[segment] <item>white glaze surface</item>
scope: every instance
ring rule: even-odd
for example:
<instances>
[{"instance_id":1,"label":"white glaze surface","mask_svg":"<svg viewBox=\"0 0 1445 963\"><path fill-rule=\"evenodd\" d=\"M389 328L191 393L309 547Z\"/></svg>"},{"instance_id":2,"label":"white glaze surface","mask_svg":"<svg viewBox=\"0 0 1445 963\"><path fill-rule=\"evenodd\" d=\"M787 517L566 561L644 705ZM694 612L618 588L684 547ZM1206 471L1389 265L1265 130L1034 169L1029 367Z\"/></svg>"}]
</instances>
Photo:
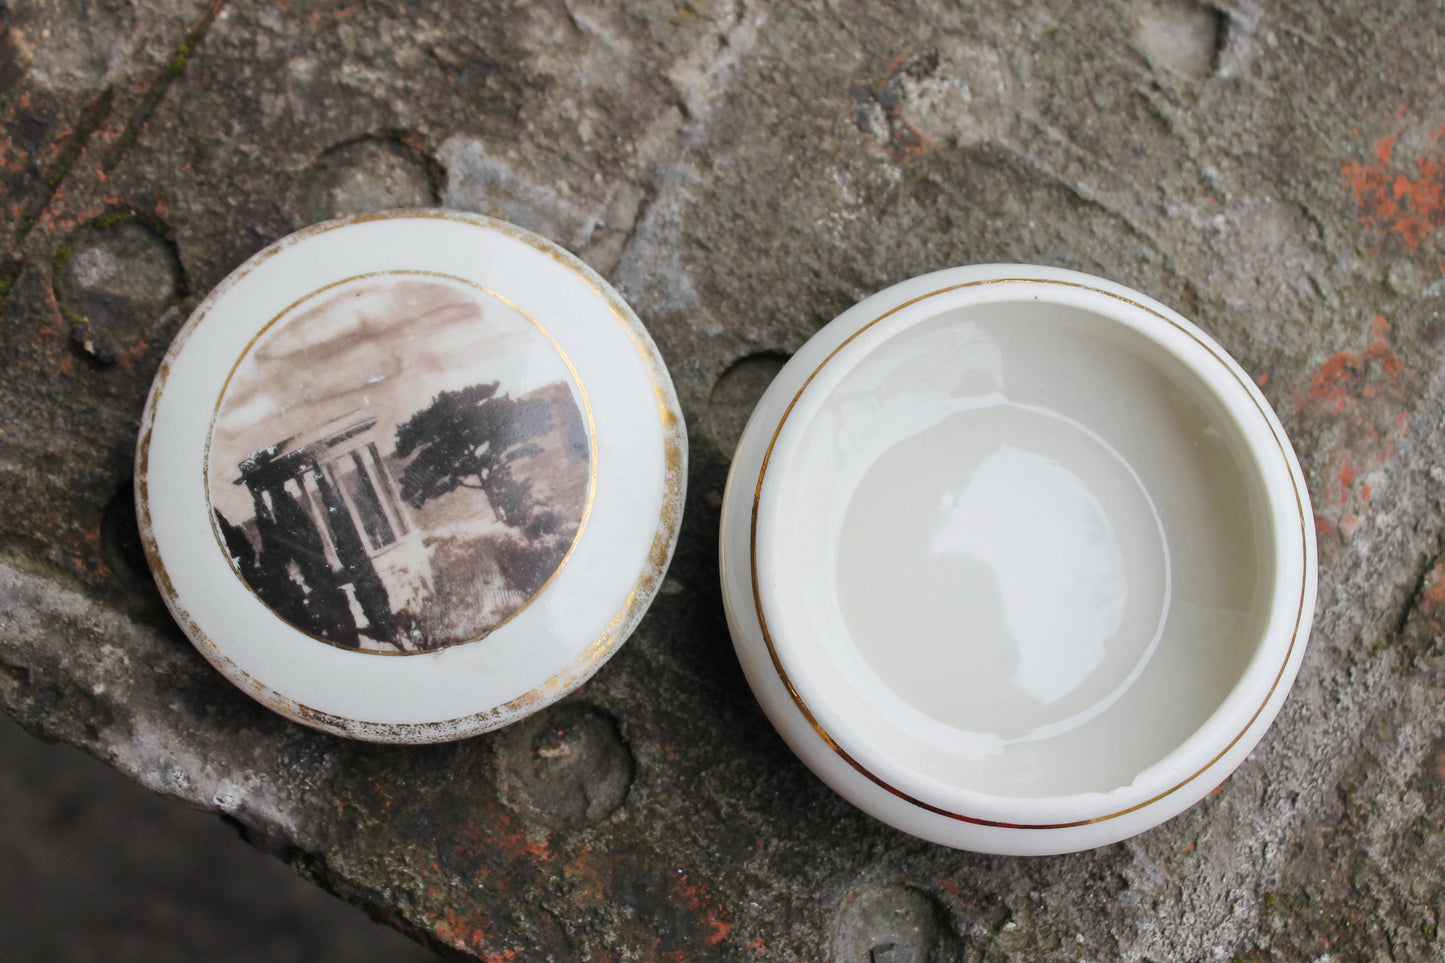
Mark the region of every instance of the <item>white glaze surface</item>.
<instances>
[{"instance_id":1,"label":"white glaze surface","mask_svg":"<svg viewBox=\"0 0 1445 963\"><path fill-rule=\"evenodd\" d=\"M1098 845L1162 821L1217 784L1262 734L1299 662L1313 605L1313 543L1302 479L1272 414L1244 375L1193 326L1133 291L1073 272L1003 265L941 272L878 294L831 324L789 364L758 408L733 463L721 541L725 600L740 657L764 708L799 754L841 793L895 825L952 845L1002 852L1048 852ZM1089 821L1093 825L1046 829L1000 828L979 823L1053 824ZM753 592L751 515L756 491L756 588Z\"/></svg>"},{"instance_id":2,"label":"white glaze surface","mask_svg":"<svg viewBox=\"0 0 1445 963\"><path fill-rule=\"evenodd\" d=\"M790 640L784 658L806 700L837 712L847 732L864 716L889 731L888 753L955 785L993 793L1044 796L1073 790L1109 791L1167 754L1214 710L1247 664L1265 598L1259 578L1269 575L1252 534L1262 525L1254 481L1239 468L1239 439L1225 438L1182 383L1106 334L1097 315L1045 306L987 305L913 325L869 351L816 407L791 456L776 456L780 489L760 521L777 518L776 588L769 623ZM1176 705L1166 725L1148 724L1165 699ZM1238 505L1214 505L1220 492L1238 492ZM1167 626L1170 652L1154 659ZM821 570L812 546L828 545ZM820 492L808 478L829 480Z\"/></svg>"}]
</instances>

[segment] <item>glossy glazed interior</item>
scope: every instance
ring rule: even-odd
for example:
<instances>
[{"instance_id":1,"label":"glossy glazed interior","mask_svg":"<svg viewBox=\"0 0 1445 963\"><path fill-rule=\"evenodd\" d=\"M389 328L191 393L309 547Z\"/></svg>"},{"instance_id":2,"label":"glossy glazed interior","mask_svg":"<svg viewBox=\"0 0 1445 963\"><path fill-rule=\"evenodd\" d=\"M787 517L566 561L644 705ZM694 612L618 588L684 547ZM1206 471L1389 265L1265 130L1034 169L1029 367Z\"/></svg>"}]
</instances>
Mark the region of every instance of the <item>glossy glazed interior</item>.
<instances>
[{"instance_id":1,"label":"glossy glazed interior","mask_svg":"<svg viewBox=\"0 0 1445 963\"><path fill-rule=\"evenodd\" d=\"M780 481L759 510L766 538L764 607L779 659L807 707L848 753L960 790L997 796L1046 797L1125 788L1199 729L1239 681L1264 631L1273 576L1266 502L1239 431L1195 373L1141 333L1081 307L1026 301L960 306L904 326L879 341L840 353L797 411L770 469Z\"/></svg>"}]
</instances>

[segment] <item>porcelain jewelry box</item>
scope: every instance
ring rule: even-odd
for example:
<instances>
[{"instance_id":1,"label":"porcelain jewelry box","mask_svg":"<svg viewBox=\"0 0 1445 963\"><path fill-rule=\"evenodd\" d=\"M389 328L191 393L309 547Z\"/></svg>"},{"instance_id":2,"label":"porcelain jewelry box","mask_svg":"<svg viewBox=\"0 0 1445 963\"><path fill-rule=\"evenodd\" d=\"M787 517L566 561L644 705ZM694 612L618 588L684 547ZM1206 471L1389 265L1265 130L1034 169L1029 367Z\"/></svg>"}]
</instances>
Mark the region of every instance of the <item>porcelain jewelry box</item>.
<instances>
[{"instance_id":1,"label":"porcelain jewelry box","mask_svg":"<svg viewBox=\"0 0 1445 963\"><path fill-rule=\"evenodd\" d=\"M1202 798L1240 764L1278 714L1302 659L1315 603L1317 549L1301 467L1277 418L1248 375L1202 330L1147 295L1090 275L1036 266L986 264L915 277L862 301L820 331L786 365L757 405L732 461L719 539L724 611L741 665L763 710L800 759L840 795L892 826L945 845L993 853L1045 855L1107 844L1155 826ZM686 475L685 425L663 361L643 325L619 295L578 259L545 239L487 217L444 211L393 211L316 225L270 246L237 269L196 310L165 358L148 400L137 457L137 505L144 545L166 603L198 649L238 687L281 714L324 731L381 742L426 742L467 737L506 724L572 693L625 641L653 599L677 541Z\"/></svg>"}]
</instances>

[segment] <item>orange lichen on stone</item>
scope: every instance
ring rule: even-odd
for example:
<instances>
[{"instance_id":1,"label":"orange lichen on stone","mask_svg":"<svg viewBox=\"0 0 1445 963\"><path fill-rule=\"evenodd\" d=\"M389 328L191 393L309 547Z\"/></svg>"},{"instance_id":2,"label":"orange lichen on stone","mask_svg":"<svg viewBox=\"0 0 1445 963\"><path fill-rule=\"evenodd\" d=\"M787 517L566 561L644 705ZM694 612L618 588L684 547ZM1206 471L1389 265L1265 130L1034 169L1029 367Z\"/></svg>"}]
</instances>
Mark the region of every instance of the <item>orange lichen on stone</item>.
<instances>
[{"instance_id":1,"label":"orange lichen on stone","mask_svg":"<svg viewBox=\"0 0 1445 963\"><path fill-rule=\"evenodd\" d=\"M471 821L457 825L453 829L454 839L471 844L477 852L493 852L499 857L502 866L512 866L519 862L537 866L547 863L553 855L545 840L532 839L524 832L513 829L513 819L503 812L492 812L486 824L481 826Z\"/></svg>"},{"instance_id":2,"label":"orange lichen on stone","mask_svg":"<svg viewBox=\"0 0 1445 963\"><path fill-rule=\"evenodd\" d=\"M1399 135L1399 131L1397 130L1389 134L1374 141L1374 145L1380 165L1386 165L1392 159L1394 144Z\"/></svg>"},{"instance_id":3,"label":"orange lichen on stone","mask_svg":"<svg viewBox=\"0 0 1445 963\"><path fill-rule=\"evenodd\" d=\"M710 900L710 890L706 883L692 881L686 874L679 874L675 882L674 887L689 909L698 914L711 932L704 939L710 945L717 945L729 937L733 929L733 924L726 919L726 914Z\"/></svg>"},{"instance_id":4,"label":"orange lichen on stone","mask_svg":"<svg viewBox=\"0 0 1445 963\"><path fill-rule=\"evenodd\" d=\"M1366 351L1358 353L1343 351L1331 355L1320 367L1312 380L1309 391L1309 400L1337 414L1342 413L1356 397L1373 397L1380 387L1369 379L1371 362L1375 363L1387 381L1393 379L1403 370L1403 364L1388 341L1389 325L1383 316L1375 315L1371 327L1372 339Z\"/></svg>"},{"instance_id":5,"label":"orange lichen on stone","mask_svg":"<svg viewBox=\"0 0 1445 963\"><path fill-rule=\"evenodd\" d=\"M573 854L564 867L562 873L563 878L570 886L570 898L575 904L585 907L599 907L607 901L606 884L606 875L600 870L592 856L590 847L582 846Z\"/></svg>"},{"instance_id":6,"label":"orange lichen on stone","mask_svg":"<svg viewBox=\"0 0 1445 963\"><path fill-rule=\"evenodd\" d=\"M1347 490L1352 487L1356 476L1352 466L1347 457L1337 476L1339 484L1342 490Z\"/></svg>"},{"instance_id":7,"label":"orange lichen on stone","mask_svg":"<svg viewBox=\"0 0 1445 963\"><path fill-rule=\"evenodd\" d=\"M1433 149L1414 159L1413 170L1399 170L1393 164L1399 129L1372 142L1377 163L1369 164L1354 160L1342 164L1340 170L1357 203L1364 211L1359 224L1382 237L1396 236L1408 251L1416 251L1424 240L1445 224L1445 150L1440 149L1440 141L1445 132L1444 127L1427 135Z\"/></svg>"},{"instance_id":8,"label":"orange lichen on stone","mask_svg":"<svg viewBox=\"0 0 1445 963\"><path fill-rule=\"evenodd\" d=\"M1422 605L1432 608L1445 606L1445 559L1435 565L1427 575L1420 597Z\"/></svg>"},{"instance_id":9,"label":"orange lichen on stone","mask_svg":"<svg viewBox=\"0 0 1445 963\"><path fill-rule=\"evenodd\" d=\"M1380 314L1370 319L1369 340L1363 350L1337 352L1326 358L1312 377L1307 388L1295 396L1295 412L1319 420L1322 430L1336 439L1325 450L1332 450L1315 493L1317 531L1321 538L1337 535L1348 539L1360 528L1382 476L1378 475L1395 454L1397 443L1409 426L1409 389L1404 376L1407 368L1392 344L1390 323ZM1380 148L1388 154L1388 143Z\"/></svg>"}]
</instances>

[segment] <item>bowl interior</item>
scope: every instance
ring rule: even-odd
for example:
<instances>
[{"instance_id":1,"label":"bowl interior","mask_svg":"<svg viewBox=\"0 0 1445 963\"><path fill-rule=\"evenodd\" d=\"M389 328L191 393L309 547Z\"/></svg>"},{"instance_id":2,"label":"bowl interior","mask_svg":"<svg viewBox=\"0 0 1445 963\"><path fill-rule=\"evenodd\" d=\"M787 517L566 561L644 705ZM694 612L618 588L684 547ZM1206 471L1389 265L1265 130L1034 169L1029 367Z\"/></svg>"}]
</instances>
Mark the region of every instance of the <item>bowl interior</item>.
<instances>
[{"instance_id":1,"label":"bowl interior","mask_svg":"<svg viewBox=\"0 0 1445 963\"><path fill-rule=\"evenodd\" d=\"M1268 622L1273 572L1268 501L1242 432L1201 376L1141 330L1086 307L1029 300L955 305L860 340L824 365L780 432L760 513L758 556L768 628L787 675L820 724L856 759L969 792L1018 798L1100 793L1128 786L1194 734L1242 679Z\"/></svg>"}]
</instances>

